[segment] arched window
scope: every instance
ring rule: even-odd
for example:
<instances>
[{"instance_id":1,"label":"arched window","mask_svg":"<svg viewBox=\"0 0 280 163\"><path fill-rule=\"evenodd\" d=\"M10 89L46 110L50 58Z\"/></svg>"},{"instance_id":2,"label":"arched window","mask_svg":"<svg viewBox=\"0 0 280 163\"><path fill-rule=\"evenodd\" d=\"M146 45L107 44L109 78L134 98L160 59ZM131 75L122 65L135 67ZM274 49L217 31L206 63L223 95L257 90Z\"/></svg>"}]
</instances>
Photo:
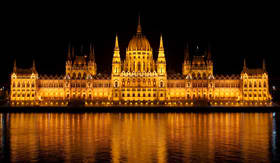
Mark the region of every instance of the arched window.
<instances>
[{"instance_id":1,"label":"arched window","mask_svg":"<svg viewBox=\"0 0 280 163\"><path fill-rule=\"evenodd\" d=\"M161 81L160 83L160 87L163 87L163 82Z\"/></svg>"},{"instance_id":2,"label":"arched window","mask_svg":"<svg viewBox=\"0 0 280 163\"><path fill-rule=\"evenodd\" d=\"M138 71L141 71L141 65L139 61L138 63L138 69L137 67Z\"/></svg>"},{"instance_id":3,"label":"arched window","mask_svg":"<svg viewBox=\"0 0 280 163\"><path fill-rule=\"evenodd\" d=\"M201 76L199 72L197 75L197 78L201 78Z\"/></svg>"},{"instance_id":4,"label":"arched window","mask_svg":"<svg viewBox=\"0 0 280 163\"><path fill-rule=\"evenodd\" d=\"M114 86L117 87L118 87L118 82L116 80Z\"/></svg>"},{"instance_id":5,"label":"arched window","mask_svg":"<svg viewBox=\"0 0 280 163\"><path fill-rule=\"evenodd\" d=\"M195 78L196 77L194 71L192 74L192 78Z\"/></svg>"},{"instance_id":6,"label":"arched window","mask_svg":"<svg viewBox=\"0 0 280 163\"><path fill-rule=\"evenodd\" d=\"M203 78L206 79L206 73L203 73Z\"/></svg>"}]
</instances>

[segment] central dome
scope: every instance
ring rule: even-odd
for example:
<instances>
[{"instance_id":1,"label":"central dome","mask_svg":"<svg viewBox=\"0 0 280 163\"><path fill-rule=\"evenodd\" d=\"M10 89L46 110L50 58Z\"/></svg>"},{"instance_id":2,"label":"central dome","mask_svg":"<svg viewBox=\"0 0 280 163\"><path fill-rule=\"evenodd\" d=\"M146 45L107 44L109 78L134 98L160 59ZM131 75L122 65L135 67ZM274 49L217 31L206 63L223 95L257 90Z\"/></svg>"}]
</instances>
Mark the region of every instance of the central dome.
<instances>
[{"instance_id":1,"label":"central dome","mask_svg":"<svg viewBox=\"0 0 280 163\"><path fill-rule=\"evenodd\" d=\"M130 51L139 50L146 51L150 51L152 50L149 42L147 38L145 37L147 36L142 35L142 32L140 22L140 17L139 20L137 30L137 34L133 36L128 45L128 50Z\"/></svg>"},{"instance_id":2,"label":"central dome","mask_svg":"<svg viewBox=\"0 0 280 163\"><path fill-rule=\"evenodd\" d=\"M137 33L130 41L128 45L128 50L132 51L133 50L137 50L150 51L151 49L151 48L150 44L148 40L144 35L140 34Z\"/></svg>"}]
</instances>

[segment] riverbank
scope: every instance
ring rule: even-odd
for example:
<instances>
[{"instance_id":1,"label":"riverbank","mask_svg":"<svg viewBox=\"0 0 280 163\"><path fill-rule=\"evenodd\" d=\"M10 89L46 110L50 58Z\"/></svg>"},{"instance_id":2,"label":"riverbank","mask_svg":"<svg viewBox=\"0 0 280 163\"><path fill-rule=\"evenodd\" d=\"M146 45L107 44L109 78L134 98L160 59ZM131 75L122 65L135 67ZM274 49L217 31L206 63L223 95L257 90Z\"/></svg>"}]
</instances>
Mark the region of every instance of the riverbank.
<instances>
[{"instance_id":1,"label":"riverbank","mask_svg":"<svg viewBox=\"0 0 280 163\"><path fill-rule=\"evenodd\" d=\"M93 112L100 113L105 112L111 113L109 112L118 113L135 113L139 112L143 113L147 112L148 113L154 113L185 112L280 112L280 107L0 107L0 112L5 113L18 113L16 112L33 113L48 112L48 113L52 112L73 113Z\"/></svg>"}]
</instances>

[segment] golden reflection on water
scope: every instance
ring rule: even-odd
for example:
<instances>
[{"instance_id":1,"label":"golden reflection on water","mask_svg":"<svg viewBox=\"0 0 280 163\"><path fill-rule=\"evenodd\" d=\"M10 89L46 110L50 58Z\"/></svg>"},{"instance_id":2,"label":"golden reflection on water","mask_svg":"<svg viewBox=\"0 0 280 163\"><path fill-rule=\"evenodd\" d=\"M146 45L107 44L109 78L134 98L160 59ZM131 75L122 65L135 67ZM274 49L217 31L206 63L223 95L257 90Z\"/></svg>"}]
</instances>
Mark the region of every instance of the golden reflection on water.
<instances>
[{"instance_id":1,"label":"golden reflection on water","mask_svg":"<svg viewBox=\"0 0 280 163\"><path fill-rule=\"evenodd\" d=\"M233 160L237 161L244 160L250 161L254 160L265 161L270 161L270 141L272 126L272 115L269 113L170 113L166 114L148 113L99 113L69 114L53 113L31 114L18 113L14 114L7 114L3 123L4 114L0 114L1 124L1 145L5 144L5 148L9 150L10 159L12 162L33 160L34 161L69 161L100 162L109 161L114 163L123 162L176 162L205 161L209 162Z\"/></svg>"}]
</instances>

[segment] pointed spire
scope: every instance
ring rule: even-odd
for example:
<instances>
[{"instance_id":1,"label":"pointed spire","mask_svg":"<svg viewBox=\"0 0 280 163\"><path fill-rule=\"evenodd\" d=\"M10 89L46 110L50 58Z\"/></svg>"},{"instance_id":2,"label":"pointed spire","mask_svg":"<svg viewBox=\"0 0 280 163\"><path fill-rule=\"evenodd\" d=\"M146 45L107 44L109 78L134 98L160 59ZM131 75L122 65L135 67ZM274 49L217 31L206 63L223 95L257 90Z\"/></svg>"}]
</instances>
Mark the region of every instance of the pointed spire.
<instances>
[{"instance_id":1,"label":"pointed spire","mask_svg":"<svg viewBox=\"0 0 280 163\"><path fill-rule=\"evenodd\" d=\"M165 56L163 42L162 34L160 37L160 43L158 55L158 62L166 62L165 60Z\"/></svg>"},{"instance_id":2,"label":"pointed spire","mask_svg":"<svg viewBox=\"0 0 280 163\"><path fill-rule=\"evenodd\" d=\"M142 32L140 21L140 15L139 13L138 20L137 33L137 34L141 34Z\"/></svg>"},{"instance_id":3,"label":"pointed spire","mask_svg":"<svg viewBox=\"0 0 280 163\"><path fill-rule=\"evenodd\" d=\"M190 56L189 43L187 41L186 45L185 54L185 60L189 60Z\"/></svg>"},{"instance_id":4,"label":"pointed spire","mask_svg":"<svg viewBox=\"0 0 280 163\"><path fill-rule=\"evenodd\" d=\"M262 67L265 72L266 69L265 58L264 60L263 58L263 62Z\"/></svg>"},{"instance_id":5,"label":"pointed spire","mask_svg":"<svg viewBox=\"0 0 280 163\"><path fill-rule=\"evenodd\" d=\"M209 42L208 41L207 54L207 59L210 60L211 60L211 47Z\"/></svg>"},{"instance_id":6,"label":"pointed spire","mask_svg":"<svg viewBox=\"0 0 280 163\"><path fill-rule=\"evenodd\" d=\"M71 46L70 41L68 45L67 55L67 59L70 60L71 60Z\"/></svg>"},{"instance_id":7,"label":"pointed spire","mask_svg":"<svg viewBox=\"0 0 280 163\"><path fill-rule=\"evenodd\" d=\"M90 60L94 60L95 59L94 46L92 42L90 45L90 51L89 58Z\"/></svg>"},{"instance_id":8,"label":"pointed spire","mask_svg":"<svg viewBox=\"0 0 280 163\"><path fill-rule=\"evenodd\" d=\"M14 61L13 72L16 72L16 67L17 69L16 62L16 58Z\"/></svg>"},{"instance_id":9,"label":"pointed spire","mask_svg":"<svg viewBox=\"0 0 280 163\"><path fill-rule=\"evenodd\" d=\"M162 37L162 33L160 37L160 42L159 51L164 51L163 41Z\"/></svg>"},{"instance_id":10,"label":"pointed spire","mask_svg":"<svg viewBox=\"0 0 280 163\"><path fill-rule=\"evenodd\" d=\"M116 33L115 46L114 51L119 51L119 48L118 37Z\"/></svg>"},{"instance_id":11,"label":"pointed spire","mask_svg":"<svg viewBox=\"0 0 280 163\"><path fill-rule=\"evenodd\" d=\"M247 68L246 63L246 59L244 57L244 61L243 70L246 70Z\"/></svg>"},{"instance_id":12,"label":"pointed spire","mask_svg":"<svg viewBox=\"0 0 280 163\"><path fill-rule=\"evenodd\" d=\"M115 44L113 57L113 61L121 62L120 61L120 53L118 40L118 36L116 34Z\"/></svg>"},{"instance_id":13,"label":"pointed spire","mask_svg":"<svg viewBox=\"0 0 280 163\"><path fill-rule=\"evenodd\" d=\"M33 60L32 71L35 72L36 72L36 66L34 58Z\"/></svg>"}]
</instances>

